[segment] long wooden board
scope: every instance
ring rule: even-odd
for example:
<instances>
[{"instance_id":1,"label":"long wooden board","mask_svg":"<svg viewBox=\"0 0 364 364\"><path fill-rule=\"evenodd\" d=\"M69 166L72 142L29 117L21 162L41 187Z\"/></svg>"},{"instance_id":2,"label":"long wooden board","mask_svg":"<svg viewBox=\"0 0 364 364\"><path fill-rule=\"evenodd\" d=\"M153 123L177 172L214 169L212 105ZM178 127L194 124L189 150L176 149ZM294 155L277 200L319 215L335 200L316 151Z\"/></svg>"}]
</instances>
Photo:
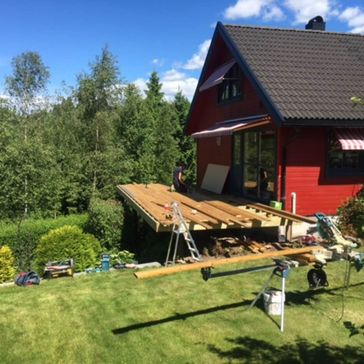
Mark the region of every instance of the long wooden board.
<instances>
[{"instance_id":1,"label":"long wooden board","mask_svg":"<svg viewBox=\"0 0 364 364\"><path fill-rule=\"evenodd\" d=\"M213 268L219 266L228 264L241 263L269 258L271 258L309 253L312 253L313 251L322 250L323 248L319 246L315 247L311 247L288 249L277 251L258 254L255 254L229 258L218 259L204 262L200 262L191 264L174 266L170 267L160 268L148 271L142 271L133 273L139 279L143 279L169 275L177 273L196 270L200 270L202 268Z\"/></svg>"}]
</instances>

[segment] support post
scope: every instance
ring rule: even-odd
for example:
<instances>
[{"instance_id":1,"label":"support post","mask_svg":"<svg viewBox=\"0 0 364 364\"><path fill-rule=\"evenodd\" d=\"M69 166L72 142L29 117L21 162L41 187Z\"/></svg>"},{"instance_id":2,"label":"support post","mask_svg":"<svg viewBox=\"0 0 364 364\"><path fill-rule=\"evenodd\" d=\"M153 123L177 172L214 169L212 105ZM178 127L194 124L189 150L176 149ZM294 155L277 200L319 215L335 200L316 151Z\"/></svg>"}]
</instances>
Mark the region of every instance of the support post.
<instances>
[{"instance_id":1,"label":"support post","mask_svg":"<svg viewBox=\"0 0 364 364\"><path fill-rule=\"evenodd\" d=\"M285 275L283 271L282 275L282 279L281 294L281 314L280 327L280 331L283 332L284 332L284 322L285 298Z\"/></svg>"}]
</instances>

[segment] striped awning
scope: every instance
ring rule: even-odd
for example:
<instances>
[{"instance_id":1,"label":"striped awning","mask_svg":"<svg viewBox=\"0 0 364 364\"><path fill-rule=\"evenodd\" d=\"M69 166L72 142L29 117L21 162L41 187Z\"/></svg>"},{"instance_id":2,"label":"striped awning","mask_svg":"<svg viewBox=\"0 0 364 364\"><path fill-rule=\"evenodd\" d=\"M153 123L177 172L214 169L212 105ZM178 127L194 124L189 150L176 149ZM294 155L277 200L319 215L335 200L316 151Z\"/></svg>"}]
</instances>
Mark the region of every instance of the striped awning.
<instances>
[{"instance_id":1,"label":"striped awning","mask_svg":"<svg viewBox=\"0 0 364 364\"><path fill-rule=\"evenodd\" d=\"M232 66L236 63L235 60L230 60L230 61L224 64L215 70L207 79L201 86L198 91L203 91L208 89L219 84L223 81L225 74L230 70Z\"/></svg>"},{"instance_id":2,"label":"striped awning","mask_svg":"<svg viewBox=\"0 0 364 364\"><path fill-rule=\"evenodd\" d=\"M271 118L267 115L261 115L257 116L254 116L241 119L230 120L216 123L214 126L208 129L194 133L191 136L196 139L201 138L213 137L231 135L235 132L246 129L259 126L264 125L271 123Z\"/></svg>"},{"instance_id":3,"label":"striped awning","mask_svg":"<svg viewBox=\"0 0 364 364\"><path fill-rule=\"evenodd\" d=\"M341 146L342 150L364 150L364 128L336 128L335 130L336 136Z\"/></svg>"}]
</instances>

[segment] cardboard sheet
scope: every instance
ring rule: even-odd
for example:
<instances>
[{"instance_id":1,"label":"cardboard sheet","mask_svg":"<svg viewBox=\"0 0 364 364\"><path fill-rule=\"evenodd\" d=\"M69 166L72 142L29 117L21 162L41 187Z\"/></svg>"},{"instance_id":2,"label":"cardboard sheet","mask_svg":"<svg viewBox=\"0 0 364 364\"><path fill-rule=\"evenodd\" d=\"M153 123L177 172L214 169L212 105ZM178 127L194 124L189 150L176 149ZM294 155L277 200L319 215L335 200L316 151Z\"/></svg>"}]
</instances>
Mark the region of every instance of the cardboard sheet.
<instances>
[{"instance_id":1,"label":"cardboard sheet","mask_svg":"<svg viewBox=\"0 0 364 364\"><path fill-rule=\"evenodd\" d=\"M228 174L230 167L231 166L212 164L208 164L202 183L201 187L206 190L219 194L221 194Z\"/></svg>"}]
</instances>

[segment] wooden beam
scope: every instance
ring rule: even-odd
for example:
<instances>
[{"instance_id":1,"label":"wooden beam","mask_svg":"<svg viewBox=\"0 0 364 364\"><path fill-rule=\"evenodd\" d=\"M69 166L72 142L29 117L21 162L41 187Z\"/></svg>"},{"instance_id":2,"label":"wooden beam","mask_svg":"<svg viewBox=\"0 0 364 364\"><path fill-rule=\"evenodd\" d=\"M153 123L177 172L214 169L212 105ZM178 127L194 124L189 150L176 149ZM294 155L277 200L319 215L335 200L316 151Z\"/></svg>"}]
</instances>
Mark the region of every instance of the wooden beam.
<instances>
[{"instance_id":1,"label":"wooden beam","mask_svg":"<svg viewBox=\"0 0 364 364\"><path fill-rule=\"evenodd\" d=\"M256 209L263 211L285 218L286 218L294 222L305 222L311 224L315 224L316 220L313 218L291 213L291 212L284 210L280 210L276 209L273 207L259 203L252 203L248 201L246 206L249 208Z\"/></svg>"},{"instance_id":2,"label":"wooden beam","mask_svg":"<svg viewBox=\"0 0 364 364\"><path fill-rule=\"evenodd\" d=\"M285 256L296 255L306 253L312 253L313 251L323 249L321 246L313 246L315 247L296 248L258 254L241 256L230 258L226 258L197 263L160 268L154 270L148 271L135 272L134 275L139 279L143 279L169 275L176 273L184 272L188 271L199 270L202 268L213 268L219 266L228 264L241 263L258 260Z\"/></svg>"}]
</instances>

